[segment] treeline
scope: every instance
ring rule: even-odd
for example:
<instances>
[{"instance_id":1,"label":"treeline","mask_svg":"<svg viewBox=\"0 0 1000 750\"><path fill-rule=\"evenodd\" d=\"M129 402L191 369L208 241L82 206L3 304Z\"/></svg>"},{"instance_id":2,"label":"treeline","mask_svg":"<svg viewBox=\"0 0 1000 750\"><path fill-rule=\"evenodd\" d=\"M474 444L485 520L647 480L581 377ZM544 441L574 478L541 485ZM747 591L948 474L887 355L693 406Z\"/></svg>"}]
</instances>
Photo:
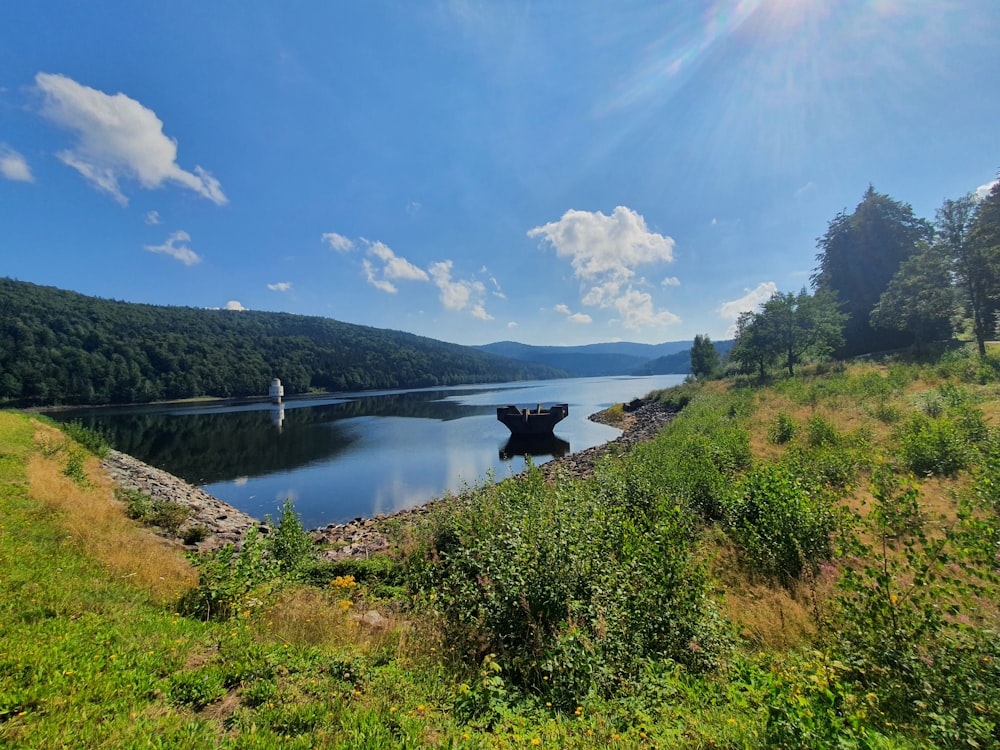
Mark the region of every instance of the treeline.
<instances>
[{"instance_id":1,"label":"treeline","mask_svg":"<svg viewBox=\"0 0 1000 750\"><path fill-rule=\"evenodd\" d=\"M271 377L280 377L288 395L316 390L337 391L426 387L556 377L563 374L545 366L508 359L465 347L401 332L343 323L325 318L276 313L170 307L112 301L5 278L0 280L0 404L21 405L140 403L202 396L239 397L266 394Z\"/></svg>"},{"instance_id":2,"label":"treeline","mask_svg":"<svg viewBox=\"0 0 1000 750\"><path fill-rule=\"evenodd\" d=\"M915 216L911 206L869 188L853 213L841 212L830 222L826 233L818 239L818 266L812 277L813 292L777 292L757 309L740 315L729 361L731 368L763 376L775 364L792 375L797 362L832 355L843 357L923 345L965 333L974 337L981 355L985 355L985 341L995 335L1000 304L1000 181L984 196L967 195L955 200L945 200L932 222Z\"/></svg>"}]
</instances>

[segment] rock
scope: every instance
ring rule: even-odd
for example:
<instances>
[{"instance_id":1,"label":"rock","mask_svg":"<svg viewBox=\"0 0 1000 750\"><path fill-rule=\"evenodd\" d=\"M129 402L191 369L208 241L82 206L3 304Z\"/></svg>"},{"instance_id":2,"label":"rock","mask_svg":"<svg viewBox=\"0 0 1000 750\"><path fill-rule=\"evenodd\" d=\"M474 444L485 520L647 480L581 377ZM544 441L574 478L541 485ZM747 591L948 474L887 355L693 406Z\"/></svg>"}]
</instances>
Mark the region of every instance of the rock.
<instances>
[{"instance_id":1,"label":"rock","mask_svg":"<svg viewBox=\"0 0 1000 750\"><path fill-rule=\"evenodd\" d=\"M178 536L182 538L188 529L200 526L208 532L203 540L191 546L198 549L212 549L221 547L228 543L240 544L249 529L257 524L256 520L181 479L118 451L112 450L102 462L102 466L110 478L120 487L141 492L156 501L177 503L189 507L189 517L180 527Z\"/></svg>"}]
</instances>

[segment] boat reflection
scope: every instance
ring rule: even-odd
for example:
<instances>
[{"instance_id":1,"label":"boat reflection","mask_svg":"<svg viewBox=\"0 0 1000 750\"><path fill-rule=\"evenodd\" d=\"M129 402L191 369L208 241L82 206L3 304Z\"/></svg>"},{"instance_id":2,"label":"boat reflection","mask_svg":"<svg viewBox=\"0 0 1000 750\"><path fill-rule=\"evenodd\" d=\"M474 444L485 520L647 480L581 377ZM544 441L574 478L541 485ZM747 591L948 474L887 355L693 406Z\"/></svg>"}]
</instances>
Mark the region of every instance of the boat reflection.
<instances>
[{"instance_id":1,"label":"boat reflection","mask_svg":"<svg viewBox=\"0 0 1000 750\"><path fill-rule=\"evenodd\" d=\"M562 457L570 453L570 443L552 434L544 435L512 435L507 442L499 451L500 459L506 461L516 456L531 456L535 457L548 456L555 458Z\"/></svg>"}]
</instances>

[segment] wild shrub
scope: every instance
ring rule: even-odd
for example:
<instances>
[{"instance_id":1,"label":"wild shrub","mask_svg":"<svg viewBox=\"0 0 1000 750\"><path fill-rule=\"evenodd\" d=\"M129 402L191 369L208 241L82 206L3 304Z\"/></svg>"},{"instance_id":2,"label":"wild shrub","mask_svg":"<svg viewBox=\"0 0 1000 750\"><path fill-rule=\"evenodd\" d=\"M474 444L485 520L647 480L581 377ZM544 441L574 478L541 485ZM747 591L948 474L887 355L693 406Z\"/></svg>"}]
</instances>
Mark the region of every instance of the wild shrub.
<instances>
[{"instance_id":1,"label":"wild shrub","mask_svg":"<svg viewBox=\"0 0 1000 750\"><path fill-rule=\"evenodd\" d=\"M793 419L789 415L784 412L780 412L768 426L768 439L772 444L781 445L788 443L793 439L796 433L796 425Z\"/></svg>"},{"instance_id":2,"label":"wild shrub","mask_svg":"<svg viewBox=\"0 0 1000 750\"><path fill-rule=\"evenodd\" d=\"M313 542L302 526L300 516L296 513L291 499L286 499L282 506L280 518L276 521L269 515L265 516L265 522L271 529L268 535L268 548L271 554L280 565L283 573L290 574L298 574L312 557Z\"/></svg>"},{"instance_id":3,"label":"wild shrub","mask_svg":"<svg viewBox=\"0 0 1000 750\"><path fill-rule=\"evenodd\" d=\"M919 476L953 476L968 467L972 451L967 436L955 421L947 415L932 417L920 412L914 412L896 431L895 437L900 447L900 454L904 465Z\"/></svg>"},{"instance_id":4,"label":"wild shrub","mask_svg":"<svg viewBox=\"0 0 1000 750\"><path fill-rule=\"evenodd\" d=\"M190 517L190 509L185 505L180 503L155 499L140 491L121 488L116 488L115 497L125 505L125 512L128 517L145 525L158 527L175 534L179 532L180 526Z\"/></svg>"},{"instance_id":5,"label":"wild shrub","mask_svg":"<svg viewBox=\"0 0 1000 750\"><path fill-rule=\"evenodd\" d=\"M989 747L1000 743L1000 665L997 633L985 625L996 596L995 557L996 529L975 520L968 510L960 509L958 522L932 537L925 534L917 503L918 488L909 480L899 480L885 467L880 467L873 476L872 491L876 506L868 521L875 544L858 548L865 564L846 568L839 583L836 614L826 631L831 633L829 650L845 667L844 678L851 681L878 706L877 725L906 726L917 729L938 747Z\"/></svg>"},{"instance_id":6,"label":"wild shrub","mask_svg":"<svg viewBox=\"0 0 1000 750\"><path fill-rule=\"evenodd\" d=\"M84 426L82 422L78 420L62 423L56 425L69 437L81 445L92 454L102 459L106 457L110 449L109 445L104 435L97 431Z\"/></svg>"},{"instance_id":7,"label":"wild shrub","mask_svg":"<svg viewBox=\"0 0 1000 750\"><path fill-rule=\"evenodd\" d=\"M835 426L825 418L817 414L813 414L808 421L806 438L808 446L815 448L827 446L834 447L838 445L841 437Z\"/></svg>"},{"instance_id":8,"label":"wild shrub","mask_svg":"<svg viewBox=\"0 0 1000 750\"><path fill-rule=\"evenodd\" d=\"M654 655L674 659L695 668L704 668L713 658L713 645L704 616L704 577L691 562L692 525L686 511L672 505L633 516L625 504L609 503L594 483L563 478L553 487L546 486L535 469L528 478L479 488L462 505L436 509L431 514L426 545L419 559L408 561L410 586L426 594L428 603L442 619L448 640L476 665L491 653L507 684L544 695L557 706L568 707L592 690L608 694L637 674L644 659Z\"/></svg>"},{"instance_id":9,"label":"wild shrub","mask_svg":"<svg viewBox=\"0 0 1000 750\"><path fill-rule=\"evenodd\" d=\"M982 506L991 509L1000 515L1000 430L991 430L988 435L982 447L982 454L974 473L973 491Z\"/></svg>"},{"instance_id":10,"label":"wild shrub","mask_svg":"<svg viewBox=\"0 0 1000 750\"><path fill-rule=\"evenodd\" d=\"M598 487L607 503L625 505L633 515L654 511L665 497L708 520L720 519L733 485L733 477L750 466L752 457L745 415L750 408L745 397L728 394L701 394L651 442L637 446L624 458L607 462L598 468Z\"/></svg>"},{"instance_id":11,"label":"wild shrub","mask_svg":"<svg viewBox=\"0 0 1000 750\"><path fill-rule=\"evenodd\" d=\"M762 700L767 712L763 736L767 748L867 748L888 747L878 731L872 727L879 715L877 695L870 693L864 696L850 681L841 664L824 653L813 651L807 653L793 654L764 674L756 676L761 685Z\"/></svg>"},{"instance_id":12,"label":"wild shrub","mask_svg":"<svg viewBox=\"0 0 1000 750\"><path fill-rule=\"evenodd\" d=\"M182 597L180 608L186 614L208 620L226 620L241 609L250 597L263 598L270 592L271 584L278 576L280 567L277 561L269 552L266 536L261 535L255 526L246 533L242 546L238 549L231 543L218 550L209 551L189 557L198 569L199 577L197 586Z\"/></svg>"},{"instance_id":13,"label":"wild shrub","mask_svg":"<svg viewBox=\"0 0 1000 750\"><path fill-rule=\"evenodd\" d=\"M693 382L686 383L654 393L655 400L671 410L681 412L700 391L701 388L699 384Z\"/></svg>"},{"instance_id":14,"label":"wild shrub","mask_svg":"<svg viewBox=\"0 0 1000 750\"><path fill-rule=\"evenodd\" d=\"M798 578L804 571L813 569L832 554L832 535L836 529L835 516L819 489L784 465L770 465L753 469L744 477L733 500L726 509L726 523L730 533L743 550L745 563L750 571L786 582Z\"/></svg>"}]
</instances>

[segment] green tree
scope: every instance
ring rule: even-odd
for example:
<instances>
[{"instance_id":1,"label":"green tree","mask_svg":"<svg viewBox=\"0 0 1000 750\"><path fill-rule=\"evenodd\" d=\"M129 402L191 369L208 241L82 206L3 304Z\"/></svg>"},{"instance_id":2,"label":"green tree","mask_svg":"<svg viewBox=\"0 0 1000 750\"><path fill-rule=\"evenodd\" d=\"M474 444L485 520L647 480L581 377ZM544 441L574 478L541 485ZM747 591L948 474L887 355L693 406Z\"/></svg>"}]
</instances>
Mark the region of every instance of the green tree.
<instances>
[{"instance_id":1,"label":"green tree","mask_svg":"<svg viewBox=\"0 0 1000 750\"><path fill-rule=\"evenodd\" d=\"M919 242L932 240L933 229L929 223L914 216L911 206L899 202L869 186L861 202L850 215L842 212L831 221L827 231L818 241L820 252L817 256L819 266L812 278L815 290L835 294L849 317L844 332L844 343L839 351L844 354L856 354L904 346L913 342L912 333L890 328L874 328L871 324L871 312L903 262L915 253Z\"/></svg>"},{"instance_id":2,"label":"green tree","mask_svg":"<svg viewBox=\"0 0 1000 750\"><path fill-rule=\"evenodd\" d=\"M993 335L996 329L997 314L1000 309L1000 180L998 180L987 195L975 206L964 245L964 252L956 266L956 273L963 279L973 315L975 334L980 355L985 357L985 341Z\"/></svg>"},{"instance_id":3,"label":"green tree","mask_svg":"<svg viewBox=\"0 0 1000 750\"><path fill-rule=\"evenodd\" d=\"M952 320L957 308L956 291L952 283L951 266L941 244L931 245L923 242L920 252L903 262L871 314L871 326L911 331L917 348L929 340L950 337L952 330Z\"/></svg>"},{"instance_id":4,"label":"green tree","mask_svg":"<svg viewBox=\"0 0 1000 750\"><path fill-rule=\"evenodd\" d=\"M741 372L751 373L756 370L760 378L764 378L768 367L778 355L772 343L767 337L765 328L760 319L760 314L752 311L747 311L740 314L737 320L733 347L730 352L730 360L736 363Z\"/></svg>"},{"instance_id":5,"label":"green tree","mask_svg":"<svg viewBox=\"0 0 1000 750\"><path fill-rule=\"evenodd\" d=\"M719 355L709 336L695 335L690 353L691 361L691 373L697 378L708 378L718 371L719 365Z\"/></svg>"},{"instance_id":6,"label":"green tree","mask_svg":"<svg viewBox=\"0 0 1000 750\"><path fill-rule=\"evenodd\" d=\"M765 341L782 360L790 376L794 376L794 367L804 357L823 358L844 342L842 332L848 316L841 312L835 297L830 293L820 291L811 296L803 288L798 294L776 292L762 307L757 323L763 327Z\"/></svg>"},{"instance_id":7,"label":"green tree","mask_svg":"<svg viewBox=\"0 0 1000 750\"><path fill-rule=\"evenodd\" d=\"M955 200L946 199L936 213L937 243L948 257L968 314L972 319L974 335L981 355L985 355L985 341L992 329L992 321L995 308L992 290L996 287L997 271L996 262L978 248L971 240L970 234L976 210L976 202L972 193Z\"/></svg>"}]
</instances>

